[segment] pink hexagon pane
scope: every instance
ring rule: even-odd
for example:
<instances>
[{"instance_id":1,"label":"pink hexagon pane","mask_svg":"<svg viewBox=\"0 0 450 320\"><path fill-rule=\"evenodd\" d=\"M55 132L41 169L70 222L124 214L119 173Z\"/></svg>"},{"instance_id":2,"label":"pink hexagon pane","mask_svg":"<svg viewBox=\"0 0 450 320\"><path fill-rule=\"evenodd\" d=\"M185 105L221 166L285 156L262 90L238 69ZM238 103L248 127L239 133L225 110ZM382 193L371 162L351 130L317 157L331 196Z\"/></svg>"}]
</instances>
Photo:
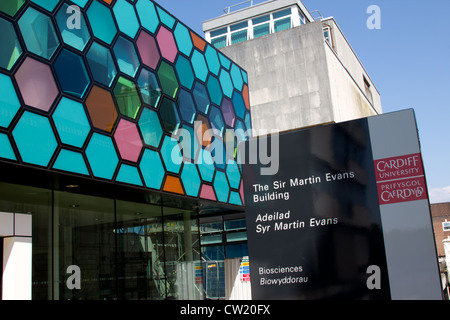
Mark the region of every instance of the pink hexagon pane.
<instances>
[{"instance_id":1,"label":"pink hexagon pane","mask_svg":"<svg viewBox=\"0 0 450 320\"><path fill-rule=\"evenodd\" d=\"M127 120L121 119L114 135L115 140L122 158L129 161L137 162L143 145L137 128L135 124Z\"/></svg>"},{"instance_id":2,"label":"pink hexagon pane","mask_svg":"<svg viewBox=\"0 0 450 320\"><path fill-rule=\"evenodd\" d=\"M137 45L140 56L143 63L149 67L155 70L157 66L160 59L160 55L158 49L155 39L151 35L144 31L142 31L139 36L137 40Z\"/></svg>"},{"instance_id":3,"label":"pink hexagon pane","mask_svg":"<svg viewBox=\"0 0 450 320\"><path fill-rule=\"evenodd\" d=\"M176 57L178 50L172 33L167 29L163 27L161 27L158 33L157 38L158 44L161 51L162 56L168 60L173 63Z\"/></svg>"},{"instance_id":4,"label":"pink hexagon pane","mask_svg":"<svg viewBox=\"0 0 450 320\"><path fill-rule=\"evenodd\" d=\"M18 70L15 76L18 85L22 96L26 104L33 107L46 111L50 109L59 92L49 66L43 63L28 57L27 57Z\"/></svg>"}]
</instances>

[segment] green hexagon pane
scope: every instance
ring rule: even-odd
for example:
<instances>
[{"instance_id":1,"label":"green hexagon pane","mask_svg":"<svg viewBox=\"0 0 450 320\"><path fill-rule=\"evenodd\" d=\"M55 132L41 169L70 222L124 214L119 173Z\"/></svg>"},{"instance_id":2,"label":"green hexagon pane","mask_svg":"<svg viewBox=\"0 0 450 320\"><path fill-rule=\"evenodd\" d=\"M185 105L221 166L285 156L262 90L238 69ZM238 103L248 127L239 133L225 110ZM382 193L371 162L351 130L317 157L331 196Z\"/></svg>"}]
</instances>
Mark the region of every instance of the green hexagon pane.
<instances>
[{"instance_id":1,"label":"green hexagon pane","mask_svg":"<svg viewBox=\"0 0 450 320\"><path fill-rule=\"evenodd\" d=\"M120 112L124 115L129 117L135 119L141 106L141 102L138 93L137 89L134 83L124 77L120 77L114 89L114 96L116 100L119 107Z\"/></svg>"}]
</instances>

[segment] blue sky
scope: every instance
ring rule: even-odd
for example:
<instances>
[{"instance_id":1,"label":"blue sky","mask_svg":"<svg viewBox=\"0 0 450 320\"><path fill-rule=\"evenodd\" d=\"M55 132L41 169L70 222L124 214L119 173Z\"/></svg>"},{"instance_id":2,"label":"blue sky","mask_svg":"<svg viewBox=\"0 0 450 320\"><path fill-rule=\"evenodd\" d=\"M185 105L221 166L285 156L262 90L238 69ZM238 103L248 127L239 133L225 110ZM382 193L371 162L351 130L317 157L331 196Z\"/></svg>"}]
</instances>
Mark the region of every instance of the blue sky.
<instances>
[{"instance_id":1,"label":"blue sky","mask_svg":"<svg viewBox=\"0 0 450 320\"><path fill-rule=\"evenodd\" d=\"M319 10L323 17L333 16L379 91L381 96L382 105L384 113L411 108L415 110L431 203L450 201L450 41L449 37L450 21L445 17L450 10L450 0L302 0L309 11ZM201 22L223 14L223 8L244 1L242 0L155 0L162 6L203 37ZM366 23L371 14L367 14L367 8L372 5L378 5L381 13L381 29L368 30Z\"/></svg>"}]
</instances>

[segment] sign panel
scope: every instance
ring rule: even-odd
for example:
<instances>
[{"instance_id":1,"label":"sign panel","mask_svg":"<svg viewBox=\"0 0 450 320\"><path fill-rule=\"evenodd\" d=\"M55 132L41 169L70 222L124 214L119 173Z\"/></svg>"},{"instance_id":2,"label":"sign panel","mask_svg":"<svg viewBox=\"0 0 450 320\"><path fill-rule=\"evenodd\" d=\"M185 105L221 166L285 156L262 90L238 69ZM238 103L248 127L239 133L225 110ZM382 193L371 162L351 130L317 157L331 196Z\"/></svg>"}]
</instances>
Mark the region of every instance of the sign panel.
<instances>
[{"instance_id":1,"label":"sign panel","mask_svg":"<svg viewBox=\"0 0 450 320\"><path fill-rule=\"evenodd\" d=\"M247 142L244 155L265 145L264 150L278 150L278 171L269 175L261 173L268 162L259 161L255 164L244 161L244 184L252 295L253 299L406 299L417 297L421 299L441 298L436 254L429 210L425 180L415 124L412 109L398 114L379 116L281 134L277 136L256 138ZM393 219L391 209L406 213L411 212L411 204L419 216L400 227L407 232L396 236L393 228L398 228L397 214ZM401 134L398 138L391 137L387 145L383 137L389 130L390 125ZM427 278L427 295L421 293L424 289L417 286L417 277ZM416 148L405 151L391 143L395 140L399 143L415 145ZM420 268L412 267L405 263L416 263L422 253L430 260L419 262ZM405 142L404 132L412 132L415 143ZM424 242L412 252L410 246L417 243L416 236ZM409 222L429 221L418 229ZM395 277L399 272L407 273L411 278ZM403 256L402 263L395 255ZM393 117L399 120L392 122Z\"/></svg>"}]
</instances>

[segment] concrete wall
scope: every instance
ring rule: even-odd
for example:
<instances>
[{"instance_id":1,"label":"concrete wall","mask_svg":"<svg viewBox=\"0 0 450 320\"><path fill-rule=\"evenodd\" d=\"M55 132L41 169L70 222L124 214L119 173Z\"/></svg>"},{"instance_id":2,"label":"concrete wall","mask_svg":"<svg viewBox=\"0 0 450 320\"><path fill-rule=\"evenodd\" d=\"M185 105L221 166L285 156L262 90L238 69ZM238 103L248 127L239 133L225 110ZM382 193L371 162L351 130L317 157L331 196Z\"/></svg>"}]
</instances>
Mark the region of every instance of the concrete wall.
<instances>
[{"instance_id":1,"label":"concrete wall","mask_svg":"<svg viewBox=\"0 0 450 320\"><path fill-rule=\"evenodd\" d=\"M278 129L282 131L331 122L340 122L382 113L380 95L349 44L333 19L305 24L299 27L272 34L230 46L221 49L224 53L247 71L248 75L253 128L257 130L262 129ZM333 45L328 45L323 36L323 24L328 24L332 28ZM370 83L371 100L365 95L364 78Z\"/></svg>"},{"instance_id":2,"label":"concrete wall","mask_svg":"<svg viewBox=\"0 0 450 320\"><path fill-rule=\"evenodd\" d=\"M268 35L227 47L220 50L247 71L248 75L253 128L257 130L262 129L278 129L282 131L333 121L333 114L330 85L328 78L327 61L324 45L322 26L321 22L315 22L291 29Z\"/></svg>"}]
</instances>

